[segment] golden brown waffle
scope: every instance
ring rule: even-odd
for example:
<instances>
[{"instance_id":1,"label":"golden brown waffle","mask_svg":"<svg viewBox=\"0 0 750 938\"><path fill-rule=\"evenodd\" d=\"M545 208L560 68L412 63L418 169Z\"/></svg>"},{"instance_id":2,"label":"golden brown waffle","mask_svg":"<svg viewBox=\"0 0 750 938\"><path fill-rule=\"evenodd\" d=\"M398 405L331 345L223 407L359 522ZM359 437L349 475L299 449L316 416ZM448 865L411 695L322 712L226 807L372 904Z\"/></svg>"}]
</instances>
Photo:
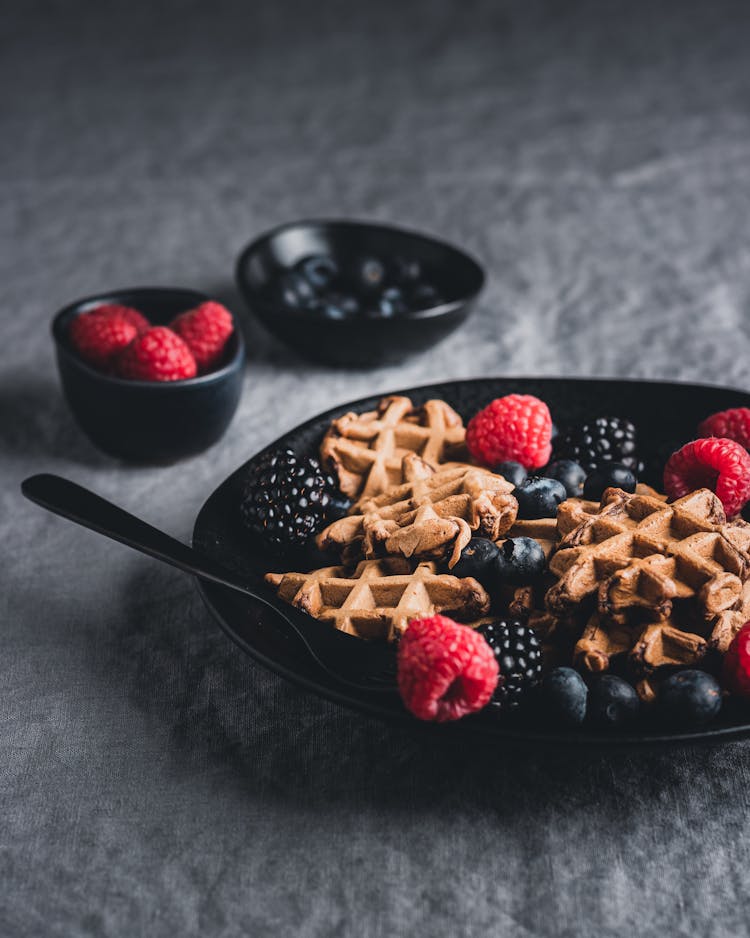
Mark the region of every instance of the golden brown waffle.
<instances>
[{"instance_id":1,"label":"golden brown waffle","mask_svg":"<svg viewBox=\"0 0 750 938\"><path fill-rule=\"evenodd\" d=\"M490 600L483 587L474 578L458 578L448 574L437 574L435 564L426 562L415 565L402 558L389 558L385 560L360 562L354 571L342 566L325 568L308 573L267 574L265 580L276 587L281 598L317 619L329 623L341 631L366 639L393 639L406 629L410 620L443 612L458 619L470 621L489 612Z\"/></svg>"},{"instance_id":2,"label":"golden brown waffle","mask_svg":"<svg viewBox=\"0 0 750 938\"><path fill-rule=\"evenodd\" d=\"M557 528L557 540L563 538L581 523L598 514L600 509L600 502L588 500L581 498L570 498L563 502L559 507L556 519L541 519L544 521L555 520ZM646 484L637 483L635 494L640 496L649 497L663 503L667 501L667 497Z\"/></svg>"},{"instance_id":3,"label":"golden brown waffle","mask_svg":"<svg viewBox=\"0 0 750 938\"><path fill-rule=\"evenodd\" d=\"M617 489L606 490L599 511L592 511L591 503L563 503L558 519L562 539L551 559L550 570L560 579L547 593L546 604L551 618L580 616L583 610L590 609L574 652L574 661L583 669L596 672L606 670L613 658L627 654L635 672L647 675L662 667L694 665L712 646L724 651L750 611L750 526L741 521L727 522L721 502L709 490L700 490L670 504L651 494L629 495Z\"/></svg>"},{"instance_id":4,"label":"golden brown waffle","mask_svg":"<svg viewBox=\"0 0 750 938\"><path fill-rule=\"evenodd\" d=\"M320 454L323 465L336 473L342 492L349 497L378 495L393 485L403 482L403 457L414 452L431 466L466 459L465 430L461 417L444 401L432 399L417 409L408 397L391 396L383 399L376 410L361 414L349 413L333 421L321 445Z\"/></svg>"},{"instance_id":5,"label":"golden brown waffle","mask_svg":"<svg viewBox=\"0 0 750 938\"><path fill-rule=\"evenodd\" d=\"M705 654L710 644L704 637L679 627L672 619L645 623L627 624L603 620L598 614L593 614L588 622L574 650L574 662L587 671L600 672L607 670L613 658L628 653L634 670L639 673L649 673L663 666L689 666L698 662Z\"/></svg>"},{"instance_id":6,"label":"golden brown waffle","mask_svg":"<svg viewBox=\"0 0 750 938\"><path fill-rule=\"evenodd\" d=\"M421 558L450 558L449 566L453 565L472 536L481 536L495 540L507 532L515 519L518 505L511 493L513 486L502 477L480 468L460 465L433 470L413 454L403 460L407 465L416 466L411 481L392 487L376 497L360 499L350 515L331 524L318 536L318 546L324 550L330 549L371 558L388 555Z\"/></svg>"},{"instance_id":7,"label":"golden brown waffle","mask_svg":"<svg viewBox=\"0 0 750 938\"><path fill-rule=\"evenodd\" d=\"M739 601L733 609L724 611L717 617L710 635L709 640L711 647L715 648L722 654L726 653L732 640L746 622L750 621L750 579L745 581Z\"/></svg>"},{"instance_id":8,"label":"golden brown waffle","mask_svg":"<svg viewBox=\"0 0 750 938\"><path fill-rule=\"evenodd\" d=\"M564 613L597 594L598 612L611 618L620 617L633 608L640 608L646 618L665 619L670 616L675 601L694 599L708 620L736 604L750 567L750 526L730 532L720 501L708 490L699 490L671 504L646 496L627 494L617 488L605 492L599 512L589 516L564 536L550 562L550 569L560 580L547 594L547 605L551 612Z\"/></svg>"}]
</instances>

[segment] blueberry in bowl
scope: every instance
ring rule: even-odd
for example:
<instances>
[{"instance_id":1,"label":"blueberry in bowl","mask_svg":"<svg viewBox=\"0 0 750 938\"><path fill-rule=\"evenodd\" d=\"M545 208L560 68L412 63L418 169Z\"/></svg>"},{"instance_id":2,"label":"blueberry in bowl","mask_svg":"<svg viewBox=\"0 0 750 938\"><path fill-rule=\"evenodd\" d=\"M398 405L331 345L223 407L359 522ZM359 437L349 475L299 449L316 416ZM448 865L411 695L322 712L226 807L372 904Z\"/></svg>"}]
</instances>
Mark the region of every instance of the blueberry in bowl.
<instances>
[{"instance_id":1,"label":"blueberry in bowl","mask_svg":"<svg viewBox=\"0 0 750 938\"><path fill-rule=\"evenodd\" d=\"M484 284L485 274L477 262L457 248L431 237L390 226L357 222L312 220L283 225L259 237L243 250L236 264L236 282L250 310L269 332L304 356L329 364L351 366L372 366L399 361L442 340L465 320Z\"/></svg>"}]
</instances>

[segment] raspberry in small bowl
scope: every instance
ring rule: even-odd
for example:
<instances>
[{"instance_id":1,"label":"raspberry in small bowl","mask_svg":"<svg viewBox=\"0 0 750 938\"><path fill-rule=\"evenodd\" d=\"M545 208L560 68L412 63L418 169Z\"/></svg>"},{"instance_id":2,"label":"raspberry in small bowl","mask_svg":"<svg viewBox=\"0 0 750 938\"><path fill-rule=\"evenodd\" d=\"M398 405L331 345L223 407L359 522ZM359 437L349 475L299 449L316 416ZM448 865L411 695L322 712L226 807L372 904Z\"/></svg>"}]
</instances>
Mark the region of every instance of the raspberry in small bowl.
<instances>
[{"instance_id":1,"label":"raspberry in small bowl","mask_svg":"<svg viewBox=\"0 0 750 938\"><path fill-rule=\"evenodd\" d=\"M52 330L62 388L76 421L92 442L105 453L127 461L145 463L166 463L199 453L220 439L235 413L241 393L245 356L244 338L228 310L200 292L178 288L134 288L84 298L66 306L53 319Z\"/></svg>"}]
</instances>

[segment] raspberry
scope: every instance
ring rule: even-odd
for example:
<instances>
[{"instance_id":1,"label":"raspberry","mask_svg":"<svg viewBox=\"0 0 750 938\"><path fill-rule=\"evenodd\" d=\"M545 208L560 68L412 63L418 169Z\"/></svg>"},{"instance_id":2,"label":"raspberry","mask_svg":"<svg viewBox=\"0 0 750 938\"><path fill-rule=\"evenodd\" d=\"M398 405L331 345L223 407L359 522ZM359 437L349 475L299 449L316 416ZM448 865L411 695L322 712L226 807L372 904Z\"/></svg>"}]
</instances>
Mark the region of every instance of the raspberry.
<instances>
[{"instance_id":1,"label":"raspberry","mask_svg":"<svg viewBox=\"0 0 750 938\"><path fill-rule=\"evenodd\" d=\"M412 620L400 641L398 651L398 686L406 708L419 719L440 722L455 720L481 709L489 702L497 686L499 670L494 654L481 634L440 614L427 618Z\"/></svg>"},{"instance_id":2,"label":"raspberry","mask_svg":"<svg viewBox=\"0 0 750 938\"><path fill-rule=\"evenodd\" d=\"M726 689L739 696L750 697L750 622L746 622L740 629L732 641L724 657L722 673L723 683Z\"/></svg>"},{"instance_id":3,"label":"raspberry","mask_svg":"<svg viewBox=\"0 0 750 938\"><path fill-rule=\"evenodd\" d=\"M547 405L532 395L511 394L495 400L472 418L468 425L466 439L470 453L478 461L491 467L506 461L516 461L528 469L535 469L545 465L549 461L551 450L552 421Z\"/></svg>"},{"instance_id":4,"label":"raspberry","mask_svg":"<svg viewBox=\"0 0 750 938\"><path fill-rule=\"evenodd\" d=\"M737 514L750 497L750 455L740 444L729 439L710 437L696 440L687 444L669 457L664 472L664 490L672 500L704 487L713 490L722 503L729 518Z\"/></svg>"},{"instance_id":5,"label":"raspberry","mask_svg":"<svg viewBox=\"0 0 750 938\"><path fill-rule=\"evenodd\" d=\"M704 420L698 427L698 436L702 438L707 437L718 437L732 440L740 444L746 449L750 449L750 408L744 407L738 407L713 414Z\"/></svg>"},{"instance_id":6,"label":"raspberry","mask_svg":"<svg viewBox=\"0 0 750 938\"><path fill-rule=\"evenodd\" d=\"M177 316L171 324L171 328L180 336L190 349L201 372L206 371L217 363L221 357L226 343L234 328L232 314L222 305L213 301L207 301L195 308Z\"/></svg>"},{"instance_id":7,"label":"raspberry","mask_svg":"<svg viewBox=\"0 0 750 938\"><path fill-rule=\"evenodd\" d=\"M107 370L115 356L137 336L137 329L124 319L114 316L101 316L93 311L76 315L69 326L69 339L74 349L82 359L101 370Z\"/></svg>"},{"instance_id":8,"label":"raspberry","mask_svg":"<svg viewBox=\"0 0 750 938\"><path fill-rule=\"evenodd\" d=\"M190 350L180 337L167 327L157 326L138 336L121 352L116 361L117 374L121 377L135 380L152 381L173 381L195 377L197 371L196 362Z\"/></svg>"},{"instance_id":9,"label":"raspberry","mask_svg":"<svg viewBox=\"0 0 750 938\"><path fill-rule=\"evenodd\" d=\"M134 308L116 304L102 304L88 311L92 314L108 318L116 318L123 319L133 326L138 334L143 333L151 327L151 323L144 315Z\"/></svg>"}]
</instances>

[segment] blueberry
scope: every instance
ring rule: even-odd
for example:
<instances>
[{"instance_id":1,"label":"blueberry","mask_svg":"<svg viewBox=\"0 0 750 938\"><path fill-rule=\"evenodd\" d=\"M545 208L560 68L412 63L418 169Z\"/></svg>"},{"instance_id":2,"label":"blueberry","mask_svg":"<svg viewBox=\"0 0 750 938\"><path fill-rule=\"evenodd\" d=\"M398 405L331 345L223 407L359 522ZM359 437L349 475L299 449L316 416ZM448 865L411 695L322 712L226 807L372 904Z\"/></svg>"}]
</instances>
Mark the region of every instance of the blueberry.
<instances>
[{"instance_id":1,"label":"blueberry","mask_svg":"<svg viewBox=\"0 0 750 938\"><path fill-rule=\"evenodd\" d=\"M406 312L408 308L402 291L397 287L388 287L382 293L379 300L378 309L383 316L392 316Z\"/></svg>"},{"instance_id":2,"label":"blueberry","mask_svg":"<svg viewBox=\"0 0 750 938\"><path fill-rule=\"evenodd\" d=\"M489 581L494 575L494 562L500 551L496 544L489 539L477 537L473 537L462 551L458 561L450 572L456 577L473 577L484 583Z\"/></svg>"},{"instance_id":3,"label":"blueberry","mask_svg":"<svg viewBox=\"0 0 750 938\"><path fill-rule=\"evenodd\" d=\"M396 281L402 284L416 284L422 275L422 269L418 260L401 257L397 257L392 261L393 274Z\"/></svg>"},{"instance_id":4,"label":"blueberry","mask_svg":"<svg viewBox=\"0 0 750 938\"><path fill-rule=\"evenodd\" d=\"M357 285L368 291L372 291L380 289L384 284L386 272L384 264L378 259L374 257L363 257L356 261L354 267L354 278Z\"/></svg>"},{"instance_id":5,"label":"blueberry","mask_svg":"<svg viewBox=\"0 0 750 938\"><path fill-rule=\"evenodd\" d=\"M588 689L581 675L570 667L557 667L548 673L543 680L541 688L541 700L545 715L553 724L569 727L580 725L585 718L588 693Z\"/></svg>"},{"instance_id":6,"label":"blueberry","mask_svg":"<svg viewBox=\"0 0 750 938\"><path fill-rule=\"evenodd\" d=\"M555 517L560 503L568 497L567 492L563 484L555 479L540 477L530 477L513 490L513 494L516 498L519 506L518 519L536 519L548 517Z\"/></svg>"},{"instance_id":7,"label":"blueberry","mask_svg":"<svg viewBox=\"0 0 750 938\"><path fill-rule=\"evenodd\" d=\"M528 476L527 471L520 463L513 461L505 461L493 467L493 471L498 474L503 476L508 482L515 486L519 486L527 480Z\"/></svg>"},{"instance_id":8,"label":"blueberry","mask_svg":"<svg viewBox=\"0 0 750 938\"><path fill-rule=\"evenodd\" d=\"M717 681L708 673L693 669L686 669L673 674L664 682L659 690L656 703L657 709L664 722L670 725L688 728L693 727L697 728L705 725L718 715L722 705L721 689Z\"/></svg>"},{"instance_id":9,"label":"blueberry","mask_svg":"<svg viewBox=\"0 0 750 938\"><path fill-rule=\"evenodd\" d=\"M334 319L344 319L357 314L360 309L359 302L354 296L330 292L323 297L322 302L322 312L328 317Z\"/></svg>"},{"instance_id":10,"label":"blueberry","mask_svg":"<svg viewBox=\"0 0 750 938\"><path fill-rule=\"evenodd\" d=\"M444 302L442 297L434 287L429 284L423 283L414 285L409 291L408 294L409 305L414 309L428 309L440 305Z\"/></svg>"},{"instance_id":11,"label":"blueberry","mask_svg":"<svg viewBox=\"0 0 750 938\"><path fill-rule=\"evenodd\" d=\"M297 271L286 271L278 280L278 298L285 306L295 309L308 309L316 305L318 298L315 290L308 280Z\"/></svg>"},{"instance_id":12,"label":"blueberry","mask_svg":"<svg viewBox=\"0 0 750 938\"><path fill-rule=\"evenodd\" d=\"M295 266L295 270L305 278L315 290L320 291L326 290L334 281L339 273L338 267L333 258L327 255L314 255L301 259Z\"/></svg>"},{"instance_id":13,"label":"blueberry","mask_svg":"<svg viewBox=\"0 0 750 938\"><path fill-rule=\"evenodd\" d=\"M599 468L594 470L586 479L583 490L584 498L597 501L601 498L604 490L609 487L614 487L622 489L626 492L631 493L635 491L637 479L631 469L621 463L609 462L604 464Z\"/></svg>"},{"instance_id":14,"label":"blueberry","mask_svg":"<svg viewBox=\"0 0 750 938\"><path fill-rule=\"evenodd\" d=\"M545 470L545 476L557 480L563 484L569 497L580 497L582 494L583 486L586 479L586 473L580 465L572 460L566 459L561 459L553 462L548 465Z\"/></svg>"},{"instance_id":15,"label":"blueberry","mask_svg":"<svg viewBox=\"0 0 750 938\"><path fill-rule=\"evenodd\" d=\"M639 713L640 703L638 696L634 688L622 678L607 673L594 679L590 687L588 701L588 715L592 723L601 728L618 728L623 727L634 720Z\"/></svg>"},{"instance_id":16,"label":"blueberry","mask_svg":"<svg viewBox=\"0 0 750 938\"><path fill-rule=\"evenodd\" d=\"M494 570L496 582L520 585L527 585L546 570L546 558L542 547L535 539L528 537L516 537L503 540L494 562Z\"/></svg>"}]
</instances>

